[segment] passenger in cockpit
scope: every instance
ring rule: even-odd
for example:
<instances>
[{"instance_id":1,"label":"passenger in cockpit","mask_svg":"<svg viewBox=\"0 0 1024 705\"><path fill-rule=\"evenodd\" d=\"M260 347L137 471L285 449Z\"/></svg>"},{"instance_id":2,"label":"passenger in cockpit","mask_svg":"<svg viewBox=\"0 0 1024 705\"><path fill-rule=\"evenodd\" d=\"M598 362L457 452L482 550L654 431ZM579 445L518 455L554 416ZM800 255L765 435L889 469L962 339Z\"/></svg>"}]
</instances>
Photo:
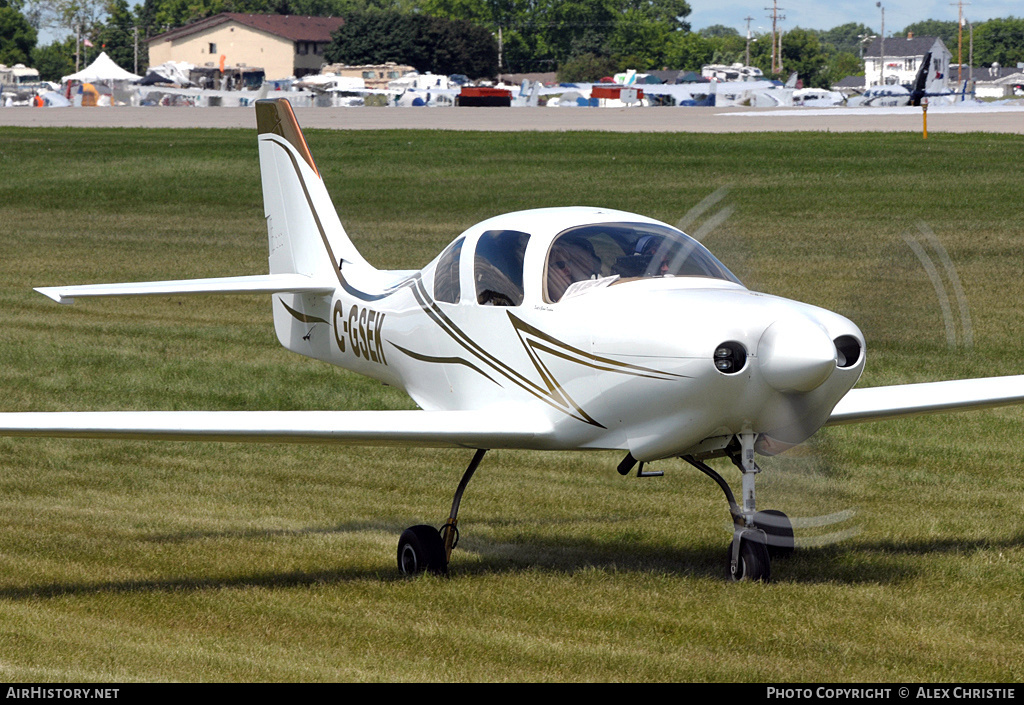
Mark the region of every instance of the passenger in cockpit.
<instances>
[{"instance_id":1,"label":"passenger in cockpit","mask_svg":"<svg viewBox=\"0 0 1024 705\"><path fill-rule=\"evenodd\" d=\"M552 249L549 255L547 280L548 298L553 302L559 301L569 286L578 281L593 279L600 276L600 261L589 242L581 239L568 240L562 239Z\"/></svg>"}]
</instances>

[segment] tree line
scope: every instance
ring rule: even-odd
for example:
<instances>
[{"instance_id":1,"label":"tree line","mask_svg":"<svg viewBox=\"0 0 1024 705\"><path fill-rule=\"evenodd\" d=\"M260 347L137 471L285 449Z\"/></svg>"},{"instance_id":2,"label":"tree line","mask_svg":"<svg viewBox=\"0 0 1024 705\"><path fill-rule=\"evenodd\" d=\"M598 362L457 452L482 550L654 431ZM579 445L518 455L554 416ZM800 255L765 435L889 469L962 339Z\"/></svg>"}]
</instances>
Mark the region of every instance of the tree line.
<instances>
[{"instance_id":1,"label":"tree line","mask_svg":"<svg viewBox=\"0 0 1024 705\"><path fill-rule=\"evenodd\" d=\"M746 38L733 28L720 25L692 31L688 18L692 12L687 0L146 0L131 7L126 0L0 0L0 62L33 64L50 81L74 71L76 46L82 61L90 61L102 50L125 69L145 71L147 38L222 12L345 17L324 57L330 62L377 63L388 60L412 65L422 72L461 73L477 78L509 73L556 71L562 81L596 80L623 70L678 69L697 71L707 63L749 63L772 75L772 35L762 33ZM868 39L878 34L865 24L849 23L827 30L793 28L782 33L779 79L796 70L805 85L827 87L845 76L863 73L862 52ZM985 21L973 27L974 64L1011 66L1024 61L1024 19L1008 18ZM954 21L924 20L892 34L941 37L956 57L960 26ZM60 29L65 37L46 46L37 46L40 28Z\"/></svg>"}]
</instances>

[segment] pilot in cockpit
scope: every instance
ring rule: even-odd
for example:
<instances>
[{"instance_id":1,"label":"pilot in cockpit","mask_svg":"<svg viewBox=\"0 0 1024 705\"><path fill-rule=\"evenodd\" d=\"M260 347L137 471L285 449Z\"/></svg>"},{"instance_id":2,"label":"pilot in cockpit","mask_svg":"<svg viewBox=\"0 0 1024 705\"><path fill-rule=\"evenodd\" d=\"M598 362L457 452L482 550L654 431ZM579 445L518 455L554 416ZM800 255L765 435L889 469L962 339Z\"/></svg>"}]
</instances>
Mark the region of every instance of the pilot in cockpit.
<instances>
[{"instance_id":1,"label":"pilot in cockpit","mask_svg":"<svg viewBox=\"0 0 1024 705\"><path fill-rule=\"evenodd\" d=\"M678 252L671 242L667 242L665 238L654 235L644 235L638 239L634 245L633 254L618 258L612 272L623 277L642 277L669 276L672 263Z\"/></svg>"},{"instance_id":2,"label":"pilot in cockpit","mask_svg":"<svg viewBox=\"0 0 1024 705\"><path fill-rule=\"evenodd\" d=\"M582 239L569 239L561 238L549 253L547 283L549 301L556 302L560 300L568 287L578 281L593 279L600 276L600 261L589 241Z\"/></svg>"}]
</instances>

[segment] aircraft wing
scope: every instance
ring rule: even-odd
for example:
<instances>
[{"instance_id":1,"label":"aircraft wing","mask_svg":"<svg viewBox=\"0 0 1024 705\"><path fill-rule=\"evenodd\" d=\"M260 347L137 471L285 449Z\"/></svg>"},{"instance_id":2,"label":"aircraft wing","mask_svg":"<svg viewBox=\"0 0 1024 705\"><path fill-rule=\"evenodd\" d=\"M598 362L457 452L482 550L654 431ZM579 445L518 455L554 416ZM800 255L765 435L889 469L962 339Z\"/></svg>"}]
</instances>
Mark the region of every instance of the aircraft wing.
<instances>
[{"instance_id":1,"label":"aircraft wing","mask_svg":"<svg viewBox=\"0 0 1024 705\"><path fill-rule=\"evenodd\" d=\"M636 86L643 90L645 94L656 95L669 95L676 99L687 99L692 98L694 94L703 95L713 92L714 89L710 83L696 83L692 84L657 84Z\"/></svg>"},{"instance_id":2,"label":"aircraft wing","mask_svg":"<svg viewBox=\"0 0 1024 705\"><path fill-rule=\"evenodd\" d=\"M256 443L317 443L358 445L487 448L547 448L554 434L548 420L514 412L484 413L477 411L399 411L115 411L93 412L0 412L0 436L88 438L140 440L212 441Z\"/></svg>"},{"instance_id":3,"label":"aircraft wing","mask_svg":"<svg viewBox=\"0 0 1024 705\"><path fill-rule=\"evenodd\" d=\"M889 419L921 414L996 407L1024 402L1024 375L996 377L852 389L836 406L825 425L832 425Z\"/></svg>"},{"instance_id":4,"label":"aircraft wing","mask_svg":"<svg viewBox=\"0 0 1024 705\"><path fill-rule=\"evenodd\" d=\"M327 295L333 292L335 287L301 274L269 274L250 276L161 281L50 287L38 287L36 291L62 304L72 304L77 297L93 297L131 295L210 294L257 293L307 293Z\"/></svg>"}]
</instances>

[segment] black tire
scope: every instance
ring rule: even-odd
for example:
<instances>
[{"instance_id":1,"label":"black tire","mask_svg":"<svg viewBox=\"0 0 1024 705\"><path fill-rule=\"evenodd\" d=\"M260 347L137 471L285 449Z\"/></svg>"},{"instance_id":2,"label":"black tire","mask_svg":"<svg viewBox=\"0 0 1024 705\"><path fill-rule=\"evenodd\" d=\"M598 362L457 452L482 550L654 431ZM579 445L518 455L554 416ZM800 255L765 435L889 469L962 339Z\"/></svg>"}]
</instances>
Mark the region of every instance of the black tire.
<instances>
[{"instance_id":1,"label":"black tire","mask_svg":"<svg viewBox=\"0 0 1024 705\"><path fill-rule=\"evenodd\" d=\"M791 521L783 512L775 510L765 510L754 514L754 524L767 535L768 543L767 547L770 558L787 558L792 555L795 549L794 533Z\"/></svg>"},{"instance_id":2,"label":"black tire","mask_svg":"<svg viewBox=\"0 0 1024 705\"><path fill-rule=\"evenodd\" d=\"M733 546L731 543L727 557L727 572L733 581L747 580L765 582L771 582L770 558L767 547L762 543L745 538L741 543L739 564L734 574L731 566Z\"/></svg>"},{"instance_id":3,"label":"black tire","mask_svg":"<svg viewBox=\"0 0 1024 705\"><path fill-rule=\"evenodd\" d=\"M447 561L443 542L439 533L434 527L426 525L418 525L406 529L402 534L399 541L397 555L398 569L403 575L414 576L427 571L434 574L442 575L447 573Z\"/></svg>"}]
</instances>

